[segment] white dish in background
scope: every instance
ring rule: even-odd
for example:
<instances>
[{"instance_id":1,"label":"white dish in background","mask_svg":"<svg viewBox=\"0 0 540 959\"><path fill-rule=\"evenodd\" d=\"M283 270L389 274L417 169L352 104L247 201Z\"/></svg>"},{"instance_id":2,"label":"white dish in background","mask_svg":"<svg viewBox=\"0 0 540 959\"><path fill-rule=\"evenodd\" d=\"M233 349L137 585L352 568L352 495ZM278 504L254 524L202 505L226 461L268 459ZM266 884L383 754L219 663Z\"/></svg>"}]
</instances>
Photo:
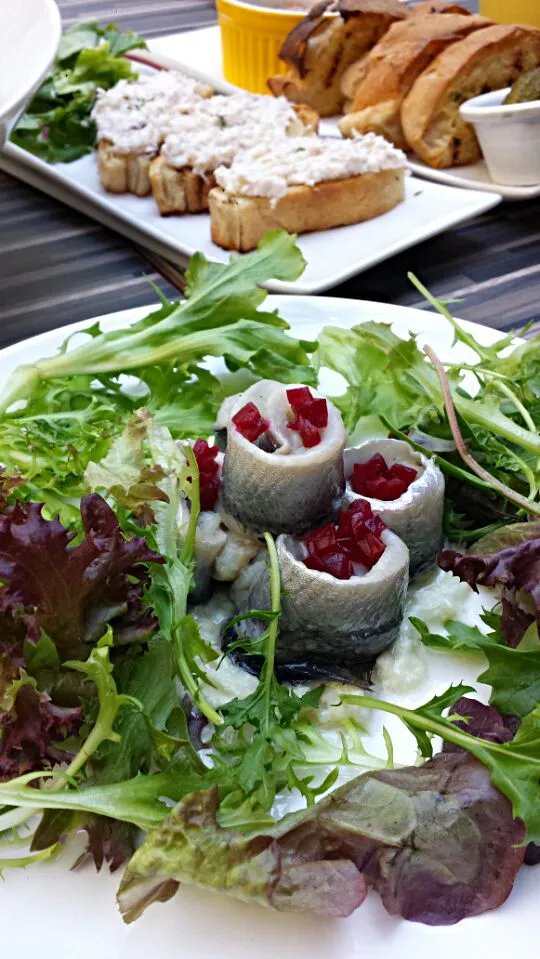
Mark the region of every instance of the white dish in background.
<instances>
[{"instance_id":1,"label":"white dish in background","mask_svg":"<svg viewBox=\"0 0 540 959\"><path fill-rule=\"evenodd\" d=\"M460 112L466 121L473 124L482 150L489 173L493 181L514 186L540 186L540 100L505 105L504 100L511 90L508 88L491 92L468 100L461 105Z\"/></svg>"},{"instance_id":2,"label":"white dish in background","mask_svg":"<svg viewBox=\"0 0 540 959\"><path fill-rule=\"evenodd\" d=\"M273 281L267 287L275 292L309 294L324 291L410 247L494 207L502 198L478 193L465 193L409 177L406 183L406 200L389 212L366 222L300 236L298 244L307 262L305 271L296 283ZM197 250L218 261L228 261L229 254L211 242L209 214L161 217L152 197L140 198L130 194L119 195L108 193L100 183L95 153L68 164L49 164L9 142L0 156L0 168L81 211L117 231L182 265ZM205 78L200 68L192 71L200 78ZM184 68L190 73L191 64Z\"/></svg>"},{"instance_id":3,"label":"white dish in background","mask_svg":"<svg viewBox=\"0 0 540 959\"><path fill-rule=\"evenodd\" d=\"M497 910L452 926L435 928L390 917L375 894L370 894L363 906L347 920L322 920L312 916L277 913L258 905L242 903L205 889L184 886L170 902L152 905L133 926L124 925L114 902L120 878L118 874L111 876L105 866L99 875L91 868L70 872L71 857L68 851L58 862L37 863L25 870L5 870L1 893L2 915L10 918L2 927L3 954L44 959L96 959L185 959L188 955L203 959L273 959L277 954L287 959L420 959L454 959L461 955L476 954L494 959L506 959L515 952L517 941L523 955L537 955L540 867L521 869L510 899ZM428 342L443 360L472 357L470 350L462 344L453 345L453 329L436 314L412 309L344 298L268 297L264 307L278 310L290 322L292 334L303 339L315 339L325 324L348 328L366 321L392 322L395 333L406 338L410 332L420 335L420 343ZM428 652L430 669L425 684L398 699L413 708L458 680L472 682L479 669L469 658ZM0 376L4 381L19 363L29 363L55 352L67 336L97 321L92 320L49 332L0 351ZM150 308L138 308L98 319L106 329L118 328L142 319ZM489 328L464 322L463 327L485 346L494 343L502 334ZM412 761L398 750L397 761ZM395 736L399 720L389 731ZM394 717L387 716L384 723L390 725Z\"/></svg>"},{"instance_id":4,"label":"white dish in background","mask_svg":"<svg viewBox=\"0 0 540 959\"><path fill-rule=\"evenodd\" d=\"M59 11L54 0L0 0L0 23L2 27L0 58L0 151L16 120L41 83L54 59L61 35L61 23Z\"/></svg>"},{"instance_id":5,"label":"white dish in background","mask_svg":"<svg viewBox=\"0 0 540 959\"><path fill-rule=\"evenodd\" d=\"M224 79L223 75L219 28L214 26L192 31L151 39L148 44L151 51L166 59L170 63L193 71L203 80L221 89L226 85L229 90L233 89ZM536 186L512 186L494 182L491 178L484 160L472 165L444 170L436 170L411 157L408 162L411 170L415 175L446 185L497 194L508 200L525 200L540 196L540 183ZM322 121L320 130L323 135L335 135L337 131L337 119L330 118Z\"/></svg>"},{"instance_id":6,"label":"white dish in background","mask_svg":"<svg viewBox=\"0 0 540 959\"><path fill-rule=\"evenodd\" d=\"M406 183L406 201L387 214L363 223L300 236L297 243L307 260L306 270L296 283L276 281L267 284L272 291L305 294L321 292L408 248L490 209L500 202L500 197L454 190L410 177ZM10 143L0 157L0 168L83 212L107 226L181 264L197 250L218 261L227 262L229 254L211 242L209 214L161 217L152 197L141 198L131 195L108 195L99 180L95 155L91 155L69 164L50 165Z\"/></svg>"}]
</instances>

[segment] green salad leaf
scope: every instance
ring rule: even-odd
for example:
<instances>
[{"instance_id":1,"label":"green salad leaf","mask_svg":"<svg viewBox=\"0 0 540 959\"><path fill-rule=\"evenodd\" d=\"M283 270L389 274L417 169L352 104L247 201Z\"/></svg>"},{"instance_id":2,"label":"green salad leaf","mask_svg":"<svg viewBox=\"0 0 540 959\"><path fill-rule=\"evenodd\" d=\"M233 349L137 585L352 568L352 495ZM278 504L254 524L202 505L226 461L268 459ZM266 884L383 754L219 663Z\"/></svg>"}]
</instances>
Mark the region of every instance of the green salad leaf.
<instances>
[{"instance_id":1,"label":"green salad leaf","mask_svg":"<svg viewBox=\"0 0 540 959\"><path fill-rule=\"evenodd\" d=\"M505 714L525 716L540 703L540 643L535 625L516 648L506 647L500 627L500 617L490 613L490 622L496 627L486 634L475 626L469 626L459 622L447 623L448 636L433 634L422 621L414 618L410 619L419 633L423 643L430 648L447 651L481 651L488 660L489 667L479 675L478 680L491 686L490 704Z\"/></svg>"},{"instance_id":2,"label":"green salad leaf","mask_svg":"<svg viewBox=\"0 0 540 959\"><path fill-rule=\"evenodd\" d=\"M367 695L361 697L346 695L342 697L343 702L354 703L369 709L379 710L399 717L416 739L422 756L430 759L433 754L432 736L440 736L446 741L463 748L483 763L489 770L493 784L510 800L515 818L523 821L526 827L528 841L540 843L540 705L538 704L525 716L512 740L502 744L480 739L459 728L452 722L451 708L462 696L475 691L470 687L457 684L414 710ZM451 716L442 715L449 708Z\"/></svg>"},{"instance_id":3,"label":"green salad leaf","mask_svg":"<svg viewBox=\"0 0 540 959\"><path fill-rule=\"evenodd\" d=\"M64 31L53 67L17 124L11 136L12 142L51 163L73 161L93 151L96 143L96 126L91 116L98 88L109 89L122 79L134 79L137 75L124 55L130 50L147 46L143 39L131 32L121 33L113 23L103 28L92 21L76 25Z\"/></svg>"},{"instance_id":4,"label":"green salad leaf","mask_svg":"<svg viewBox=\"0 0 540 959\"><path fill-rule=\"evenodd\" d=\"M394 333L389 325L368 322L348 330L326 327L320 337L316 360L320 367L327 367L342 374L347 382L346 392L335 399L343 414L347 428L352 432L362 417L377 415L391 435L411 441L416 448L434 456L447 478L446 532L454 542L469 541L524 516L504 497L496 493L465 464L455 446L445 410L440 382L435 370L421 349L415 335L404 341ZM540 483L540 407L537 399L540 362L538 346L518 347L508 358L505 354L513 336L505 337L491 347L482 347L453 319L445 306L434 299L420 284L421 290L452 325L457 338L477 353L477 361L445 364L452 400L469 454L500 482L529 501L532 513L538 510L537 500Z\"/></svg>"}]
</instances>

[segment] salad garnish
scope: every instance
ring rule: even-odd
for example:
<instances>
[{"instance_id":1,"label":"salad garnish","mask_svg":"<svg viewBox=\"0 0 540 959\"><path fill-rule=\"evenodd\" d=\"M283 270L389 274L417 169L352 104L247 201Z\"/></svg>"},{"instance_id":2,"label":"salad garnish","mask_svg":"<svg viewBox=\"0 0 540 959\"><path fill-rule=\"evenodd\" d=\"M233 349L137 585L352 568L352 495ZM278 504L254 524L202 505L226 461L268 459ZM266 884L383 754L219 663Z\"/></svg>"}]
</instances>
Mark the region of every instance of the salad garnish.
<instances>
[{"instance_id":1,"label":"salad garnish","mask_svg":"<svg viewBox=\"0 0 540 959\"><path fill-rule=\"evenodd\" d=\"M374 887L390 913L425 923L446 925L503 903L525 856L525 842L540 842L539 529L528 517L538 511L539 466L538 337L509 351L511 336L490 347L480 346L452 320L455 336L477 351L478 363L444 362L444 384L414 337L402 341L384 324L367 323L348 330L326 327L315 344L294 338L279 315L263 307L268 279L296 279L304 265L293 236L268 234L255 253L218 265L197 254L189 264L187 298L179 304L162 300L157 310L128 329L89 327L84 343L66 342L57 355L20 368L8 379L0 398L0 865L5 870L58 855L70 834L85 829L89 842L80 860L116 869L128 863L118 891L121 912L131 922L153 901L169 899L181 882L195 882L284 910L310 910L324 916L348 916ZM367 429L397 437L438 462L446 476L445 532L451 544L439 555L440 566L489 599L480 624L471 627L449 614L440 629L411 614L409 627L435 657L466 651L489 662L479 679L493 687L489 707L478 702L471 686L459 682L416 708L389 701L350 671L350 685L327 683L331 670L302 686L280 684L280 637L289 597L281 582L282 536L263 532L248 560L264 572L269 601L235 614L226 588L221 626L226 650L207 631L206 599L194 601L202 516L218 522L222 459L212 437L220 408L261 380L289 386L289 412L320 432L332 403L311 394L324 367L343 373L346 391L333 399L353 436ZM338 517L298 538L315 566L338 552L352 565L384 566L384 525L367 501L357 497ZM413 735L424 764L397 766L390 724L398 718ZM222 676L235 658L257 664L237 693L228 692ZM366 747L370 715L385 723L379 755ZM485 471L481 479L460 454L450 408L469 452ZM229 529L236 551L253 547L247 530ZM298 811L282 816L283 796L296 797ZM393 471L406 487L415 481L415 469ZM225 372L212 372L210 357L224 357ZM375 462L386 483L392 467ZM318 453L299 450L309 466ZM364 562L365 542L376 550Z\"/></svg>"},{"instance_id":2,"label":"salad garnish","mask_svg":"<svg viewBox=\"0 0 540 959\"><path fill-rule=\"evenodd\" d=\"M11 136L12 142L49 162L70 162L94 151L97 139L97 127L91 116L98 88L109 89L122 79L134 79L138 76L124 54L133 49L146 47L145 40L130 31L122 34L114 23L102 28L94 20L74 25L63 32L53 67L18 122Z\"/></svg>"}]
</instances>

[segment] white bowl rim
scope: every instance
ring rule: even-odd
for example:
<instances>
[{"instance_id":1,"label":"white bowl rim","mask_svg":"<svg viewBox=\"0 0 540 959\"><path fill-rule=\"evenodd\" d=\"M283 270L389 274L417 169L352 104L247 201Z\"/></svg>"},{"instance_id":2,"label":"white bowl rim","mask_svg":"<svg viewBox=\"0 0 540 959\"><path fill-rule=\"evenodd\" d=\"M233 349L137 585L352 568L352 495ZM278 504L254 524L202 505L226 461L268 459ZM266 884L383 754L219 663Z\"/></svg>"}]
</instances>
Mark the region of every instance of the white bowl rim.
<instances>
[{"instance_id":1,"label":"white bowl rim","mask_svg":"<svg viewBox=\"0 0 540 959\"><path fill-rule=\"evenodd\" d=\"M540 114L540 99L512 104L483 105L483 101L498 93L503 94L503 98L510 92L511 86L473 97L461 104L460 111L465 119L473 122L492 119L500 119L525 118L530 115Z\"/></svg>"},{"instance_id":2,"label":"white bowl rim","mask_svg":"<svg viewBox=\"0 0 540 959\"><path fill-rule=\"evenodd\" d=\"M62 33L62 25L60 12L55 0L42 0L44 9L48 15L52 27L54 39L54 49L43 47L43 53L39 58L39 72L33 76L31 84L13 95L0 106L0 117L9 116L19 108L21 104L25 102L31 92L37 89L45 77L56 54Z\"/></svg>"}]
</instances>

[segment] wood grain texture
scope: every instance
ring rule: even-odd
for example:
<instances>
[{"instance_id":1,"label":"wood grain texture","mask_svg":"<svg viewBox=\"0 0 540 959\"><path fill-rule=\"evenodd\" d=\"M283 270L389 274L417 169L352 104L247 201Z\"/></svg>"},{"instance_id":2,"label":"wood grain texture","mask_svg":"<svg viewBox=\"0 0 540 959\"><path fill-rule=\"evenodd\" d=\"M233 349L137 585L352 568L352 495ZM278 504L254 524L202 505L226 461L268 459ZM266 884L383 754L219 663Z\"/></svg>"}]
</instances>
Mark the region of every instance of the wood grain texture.
<instances>
[{"instance_id":1,"label":"wood grain texture","mask_svg":"<svg viewBox=\"0 0 540 959\"><path fill-rule=\"evenodd\" d=\"M54 327L116 310L156 302L144 276L149 276L172 298L178 294L144 257L120 236L8 176L0 172L0 347ZM411 270L438 296L462 300L454 309L461 317L503 329L533 321L540 330L540 199L532 202L505 204L480 217L416 247L339 286L327 294L390 302L425 308L406 277ZM149 37L210 25L216 18L213 0L59 0L66 26L83 19L112 20ZM476 0L464 0L471 10L477 9Z\"/></svg>"}]
</instances>

